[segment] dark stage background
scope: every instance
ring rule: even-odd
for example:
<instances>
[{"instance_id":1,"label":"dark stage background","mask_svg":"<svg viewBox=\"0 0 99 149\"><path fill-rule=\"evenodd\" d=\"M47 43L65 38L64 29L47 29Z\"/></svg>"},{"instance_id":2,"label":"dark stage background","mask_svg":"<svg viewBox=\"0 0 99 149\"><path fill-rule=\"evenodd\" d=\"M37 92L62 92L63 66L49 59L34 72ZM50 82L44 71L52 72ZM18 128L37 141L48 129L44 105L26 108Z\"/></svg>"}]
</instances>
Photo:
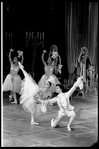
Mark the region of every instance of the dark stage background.
<instances>
[{"instance_id":1,"label":"dark stage background","mask_svg":"<svg viewBox=\"0 0 99 149\"><path fill-rule=\"evenodd\" d=\"M35 80L38 82L41 77L44 73L44 67L41 59L41 55L43 50L47 50L47 54L44 56L46 61L51 45L55 43L58 47L58 50L61 57L63 66L62 71L62 82L69 77L69 73L72 73L78 57L80 52L81 47L85 46L88 47L88 53L97 71L98 71L98 15L98 3L94 2L87 3L87 2L82 3L78 2L52 2L33 1L32 3L27 2L19 3L20 2L3 3L3 36L4 40L3 51L3 77L5 78L8 73L9 73L10 69L10 65L8 57L9 51L12 47L15 51L22 50L24 54L24 60L23 64L26 71L29 73L35 71ZM32 33L37 34L38 31L44 33L44 40L40 45L36 47L36 56L33 62L33 54L35 49L33 44ZM24 77L20 69L19 74ZM26 32L28 33L28 37L26 37ZM31 33L31 37L29 37L29 33ZM29 39L29 41L26 40Z\"/></svg>"},{"instance_id":2,"label":"dark stage background","mask_svg":"<svg viewBox=\"0 0 99 149\"><path fill-rule=\"evenodd\" d=\"M27 72L32 72L33 70L36 74L36 76L37 82L44 73L44 67L41 59L41 55L44 49L47 50L47 54L45 56L45 60L47 60L47 56L49 52L50 48L52 44L56 44L58 47L59 53L62 59L62 64L64 65L63 70L62 70L66 76L67 75L66 64L64 66L65 57L64 58L65 40L65 25L64 27L65 19L65 13L64 15L65 6L62 2L60 5L57 1L57 3L49 2L34 2L30 3L8 3L4 4L4 27L3 25L4 31L4 40L3 55L4 65L3 63L4 72L4 76L5 76L9 73L10 67L8 56L9 50L11 47L16 51L19 49L23 51L24 53L24 62L23 64ZM26 47L26 32L36 32L44 32L44 45L40 44L40 45L36 47L36 54L35 63L33 66L32 62L32 58L33 59L32 55L34 51L34 47L32 43L30 42L29 41ZM13 37L12 43L8 34L11 34L12 32L12 39ZM31 67L35 66L34 67L34 68Z\"/></svg>"}]
</instances>

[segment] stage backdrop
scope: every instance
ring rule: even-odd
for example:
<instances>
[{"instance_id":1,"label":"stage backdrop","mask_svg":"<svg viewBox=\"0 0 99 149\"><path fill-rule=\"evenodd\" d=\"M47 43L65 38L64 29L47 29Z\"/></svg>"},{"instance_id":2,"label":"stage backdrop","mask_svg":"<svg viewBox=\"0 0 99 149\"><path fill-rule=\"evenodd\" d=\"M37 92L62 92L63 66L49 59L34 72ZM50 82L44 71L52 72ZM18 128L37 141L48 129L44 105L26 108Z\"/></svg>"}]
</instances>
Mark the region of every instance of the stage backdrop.
<instances>
[{"instance_id":1,"label":"stage backdrop","mask_svg":"<svg viewBox=\"0 0 99 149\"><path fill-rule=\"evenodd\" d=\"M86 47L88 48L88 54L91 60L95 67L96 71L98 71L98 3L96 2L88 2L90 3L84 2L85 3L77 2L79 3L71 2L66 2L65 5L65 45L67 61L68 69L69 73L72 73L75 65L77 61L78 57L80 53L81 47L85 46Z\"/></svg>"}]
</instances>

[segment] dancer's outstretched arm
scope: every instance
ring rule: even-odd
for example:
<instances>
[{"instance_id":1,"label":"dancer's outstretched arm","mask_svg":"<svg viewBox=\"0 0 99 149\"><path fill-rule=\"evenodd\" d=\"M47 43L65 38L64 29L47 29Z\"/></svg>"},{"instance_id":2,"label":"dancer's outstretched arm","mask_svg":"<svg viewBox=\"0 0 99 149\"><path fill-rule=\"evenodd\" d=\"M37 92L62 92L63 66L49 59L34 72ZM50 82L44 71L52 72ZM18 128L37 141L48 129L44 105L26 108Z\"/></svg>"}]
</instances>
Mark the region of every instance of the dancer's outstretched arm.
<instances>
[{"instance_id":1,"label":"dancer's outstretched arm","mask_svg":"<svg viewBox=\"0 0 99 149\"><path fill-rule=\"evenodd\" d=\"M58 101L55 99L59 98L56 96L56 97L46 100L42 100L38 98L36 99L43 104L49 104L47 103L52 104Z\"/></svg>"},{"instance_id":2,"label":"dancer's outstretched arm","mask_svg":"<svg viewBox=\"0 0 99 149\"><path fill-rule=\"evenodd\" d=\"M46 50L43 50L43 52L41 58L44 65L45 67L47 64L44 59L44 55L46 52Z\"/></svg>"},{"instance_id":3,"label":"dancer's outstretched arm","mask_svg":"<svg viewBox=\"0 0 99 149\"><path fill-rule=\"evenodd\" d=\"M47 100L44 100L44 103L46 104L50 103L48 104L53 104L53 103L57 102L57 100L58 96L55 97Z\"/></svg>"},{"instance_id":4,"label":"dancer's outstretched arm","mask_svg":"<svg viewBox=\"0 0 99 149\"><path fill-rule=\"evenodd\" d=\"M13 49L10 49L9 56L10 65L12 62L11 55L12 54L10 53L15 51Z\"/></svg>"}]
</instances>

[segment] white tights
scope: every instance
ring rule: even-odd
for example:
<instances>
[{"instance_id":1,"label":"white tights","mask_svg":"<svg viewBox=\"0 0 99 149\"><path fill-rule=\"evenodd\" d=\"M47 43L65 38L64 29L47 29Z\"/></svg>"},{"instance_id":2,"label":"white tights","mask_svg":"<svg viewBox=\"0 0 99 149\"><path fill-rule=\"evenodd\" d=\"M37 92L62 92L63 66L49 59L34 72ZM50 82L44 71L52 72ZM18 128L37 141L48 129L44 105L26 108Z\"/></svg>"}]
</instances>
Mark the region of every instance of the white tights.
<instances>
[{"instance_id":1,"label":"white tights","mask_svg":"<svg viewBox=\"0 0 99 149\"><path fill-rule=\"evenodd\" d=\"M69 111L68 114L66 114L69 118L70 116L69 122L67 127L70 132L70 129L71 131L70 126L72 123L76 115L77 114L73 111ZM58 115L55 120L53 119L52 118L51 125L52 127L56 127L60 121L65 115L64 116L62 115Z\"/></svg>"}]
</instances>

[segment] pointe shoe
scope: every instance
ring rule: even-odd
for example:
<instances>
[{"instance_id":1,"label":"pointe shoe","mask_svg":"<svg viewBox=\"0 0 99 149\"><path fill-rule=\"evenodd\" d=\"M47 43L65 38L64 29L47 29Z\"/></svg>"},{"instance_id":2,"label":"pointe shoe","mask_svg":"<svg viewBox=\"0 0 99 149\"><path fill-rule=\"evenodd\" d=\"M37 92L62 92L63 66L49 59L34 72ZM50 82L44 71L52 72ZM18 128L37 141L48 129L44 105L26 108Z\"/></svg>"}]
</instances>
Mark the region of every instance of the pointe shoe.
<instances>
[{"instance_id":1,"label":"pointe shoe","mask_svg":"<svg viewBox=\"0 0 99 149\"><path fill-rule=\"evenodd\" d=\"M33 121L31 121L31 124L35 125L39 125L40 124Z\"/></svg>"},{"instance_id":2,"label":"pointe shoe","mask_svg":"<svg viewBox=\"0 0 99 149\"><path fill-rule=\"evenodd\" d=\"M14 102L10 102L13 104L17 104L17 102L15 100Z\"/></svg>"},{"instance_id":3,"label":"pointe shoe","mask_svg":"<svg viewBox=\"0 0 99 149\"><path fill-rule=\"evenodd\" d=\"M9 96L9 101L13 100L12 99L12 96L10 94Z\"/></svg>"},{"instance_id":4,"label":"pointe shoe","mask_svg":"<svg viewBox=\"0 0 99 149\"><path fill-rule=\"evenodd\" d=\"M71 130L70 126L67 126L68 131L72 131Z\"/></svg>"},{"instance_id":5,"label":"pointe shoe","mask_svg":"<svg viewBox=\"0 0 99 149\"><path fill-rule=\"evenodd\" d=\"M52 119L51 122L51 127L55 128L58 127L56 128L61 127L57 124L55 124L55 119Z\"/></svg>"},{"instance_id":6,"label":"pointe shoe","mask_svg":"<svg viewBox=\"0 0 99 149\"><path fill-rule=\"evenodd\" d=\"M54 127L54 119L52 119L51 122L51 126Z\"/></svg>"}]
</instances>

